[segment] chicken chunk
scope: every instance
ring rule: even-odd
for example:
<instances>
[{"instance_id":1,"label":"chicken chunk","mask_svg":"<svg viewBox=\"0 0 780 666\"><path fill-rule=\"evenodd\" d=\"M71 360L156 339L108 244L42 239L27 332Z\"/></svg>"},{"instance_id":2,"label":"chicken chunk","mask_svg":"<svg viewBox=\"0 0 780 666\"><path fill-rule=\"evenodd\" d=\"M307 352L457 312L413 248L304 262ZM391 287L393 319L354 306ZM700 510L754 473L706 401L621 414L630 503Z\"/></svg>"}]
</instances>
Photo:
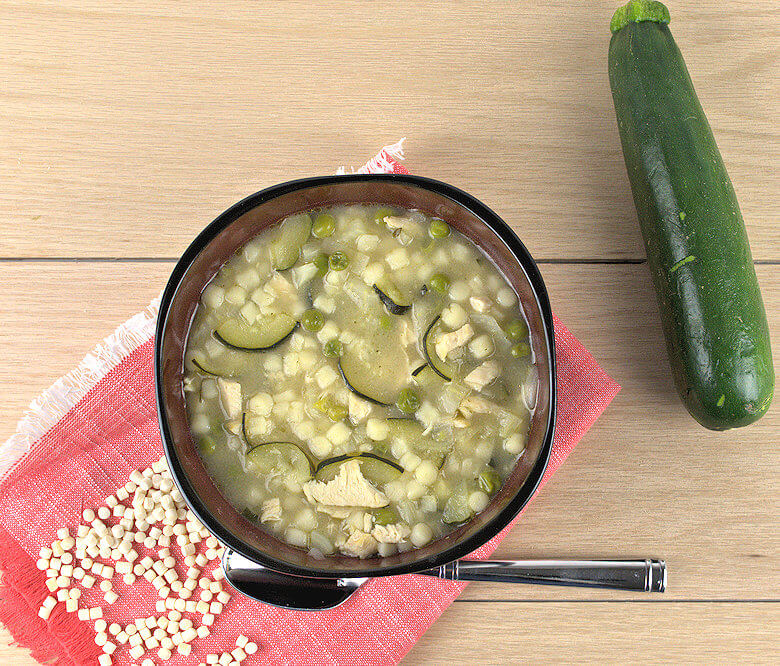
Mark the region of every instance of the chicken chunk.
<instances>
[{"instance_id":1,"label":"chicken chunk","mask_svg":"<svg viewBox=\"0 0 780 666\"><path fill-rule=\"evenodd\" d=\"M304 311L305 306L295 286L285 276L275 271L272 276L263 287L255 292L252 297L254 301L258 306L262 315L267 315L283 313L299 316Z\"/></svg>"},{"instance_id":2,"label":"chicken chunk","mask_svg":"<svg viewBox=\"0 0 780 666\"><path fill-rule=\"evenodd\" d=\"M473 389L478 391L483 389L487 385L499 376L500 370L498 363L491 360L482 364L470 373L464 378L464 382Z\"/></svg>"},{"instance_id":3,"label":"chicken chunk","mask_svg":"<svg viewBox=\"0 0 780 666\"><path fill-rule=\"evenodd\" d=\"M307 263L292 269L291 273L292 273L293 280L297 288L300 289L316 275L318 271L317 266L313 263Z\"/></svg>"},{"instance_id":4,"label":"chicken chunk","mask_svg":"<svg viewBox=\"0 0 780 666\"><path fill-rule=\"evenodd\" d=\"M260 518L261 522L273 522L281 520L282 507L279 498L272 498L263 502L261 509L261 514Z\"/></svg>"},{"instance_id":5,"label":"chicken chunk","mask_svg":"<svg viewBox=\"0 0 780 666\"><path fill-rule=\"evenodd\" d=\"M318 481L310 481L303 485L303 490L309 502L332 506L377 508L386 506L389 502L386 496L369 483L362 474L359 462L353 459L341 465L338 475L332 480L326 483Z\"/></svg>"},{"instance_id":6,"label":"chicken chunk","mask_svg":"<svg viewBox=\"0 0 780 666\"><path fill-rule=\"evenodd\" d=\"M238 418L242 412L242 395L241 386L238 382L218 377L217 382L221 403L226 414L229 419Z\"/></svg>"},{"instance_id":7,"label":"chicken chunk","mask_svg":"<svg viewBox=\"0 0 780 666\"><path fill-rule=\"evenodd\" d=\"M481 297L476 297L472 296L469 300L470 304L475 311L480 313L484 313L491 307L491 303L488 299Z\"/></svg>"},{"instance_id":8,"label":"chicken chunk","mask_svg":"<svg viewBox=\"0 0 780 666\"><path fill-rule=\"evenodd\" d=\"M457 412L451 419L451 424L456 428L465 428L469 426L470 422L468 418L464 416L461 412Z\"/></svg>"},{"instance_id":9,"label":"chicken chunk","mask_svg":"<svg viewBox=\"0 0 780 666\"><path fill-rule=\"evenodd\" d=\"M467 427L474 413L491 414L498 418L498 431L501 436L507 436L523 428L523 418L505 409L497 404L478 396L468 396L461 401L452 422L455 427Z\"/></svg>"},{"instance_id":10,"label":"chicken chunk","mask_svg":"<svg viewBox=\"0 0 780 666\"><path fill-rule=\"evenodd\" d=\"M478 396L468 396L463 399L458 407L458 411L466 418L470 418L473 413L491 414L489 413L499 414L505 411L499 405Z\"/></svg>"},{"instance_id":11,"label":"chicken chunk","mask_svg":"<svg viewBox=\"0 0 780 666\"><path fill-rule=\"evenodd\" d=\"M433 404L425 400L415 414L415 416L419 422L423 424L424 428L423 435L428 435L436 424L442 419L439 411Z\"/></svg>"},{"instance_id":12,"label":"chicken chunk","mask_svg":"<svg viewBox=\"0 0 780 666\"><path fill-rule=\"evenodd\" d=\"M317 504L315 508L317 511L329 515L337 520L344 520L349 516L352 510L351 507L338 507L327 505Z\"/></svg>"},{"instance_id":13,"label":"chicken chunk","mask_svg":"<svg viewBox=\"0 0 780 666\"><path fill-rule=\"evenodd\" d=\"M499 416L505 411L498 405L483 398L476 396L466 396L460 403L452 420L453 427L464 428L469 426L472 417L475 413L482 414L494 414Z\"/></svg>"},{"instance_id":14,"label":"chicken chunk","mask_svg":"<svg viewBox=\"0 0 780 666\"><path fill-rule=\"evenodd\" d=\"M273 276L268 281L266 285L266 290L274 294L280 295L285 294L293 294L298 295L294 287L289 280L287 280L280 272L274 272Z\"/></svg>"},{"instance_id":15,"label":"chicken chunk","mask_svg":"<svg viewBox=\"0 0 780 666\"><path fill-rule=\"evenodd\" d=\"M357 509L352 511L346 520L344 521L343 526L350 534L356 531L361 531L366 533L370 533L373 525L373 518L372 514L361 509Z\"/></svg>"},{"instance_id":16,"label":"chicken chunk","mask_svg":"<svg viewBox=\"0 0 780 666\"><path fill-rule=\"evenodd\" d=\"M355 531L349 537L344 544L340 546L341 553L363 559L369 557L377 552L378 542L372 535L362 531Z\"/></svg>"},{"instance_id":17,"label":"chicken chunk","mask_svg":"<svg viewBox=\"0 0 780 666\"><path fill-rule=\"evenodd\" d=\"M226 421L223 425L225 429L233 435L240 436L242 432L242 426L243 422L241 418L235 418Z\"/></svg>"},{"instance_id":18,"label":"chicken chunk","mask_svg":"<svg viewBox=\"0 0 780 666\"><path fill-rule=\"evenodd\" d=\"M449 415L454 414L464 397L470 394L471 390L461 382L454 379L451 382L447 383L438 396L437 403L438 408L444 413Z\"/></svg>"},{"instance_id":19,"label":"chicken chunk","mask_svg":"<svg viewBox=\"0 0 780 666\"><path fill-rule=\"evenodd\" d=\"M353 393L350 393L348 403L350 422L351 420L354 425L366 419L371 414L372 408L370 403L360 398Z\"/></svg>"},{"instance_id":20,"label":"chicken chunk","mask_svg":"<svg viewBox=\"0 0 780 666\"><path fill-rule=\"evenodd\" d=\"M417 336L413 328L404 320L402 318L399 324L400 328L400 332L399 336L402 345L407 346L417 342Z\"/></svg>"},{"instance_id":21,"label":"chicken chunk","mask_svg":"<svg viewBox=\"0 0 780 666\"><path fill-rule=\"evenodd\" d=\"M411 532L409 526L404 523L398 523L389 525L375 525L370 533L379 543L399 543L408 537Z\"/></svg>"},{"instance_id":22,"label":"chicken chunk","mask_svg":"<svg viewBox=\"0 0 780 666\"><path fill-rule=\"evenodd\" d=\"M345 282L343 286L343 291L353 302L356 305L363 310L367 308L374 308L378 310L380 306L376 302L376 296L374 295L372 287L368 285L360 279L355 276L350 276Z\"/></svg>"},{"instance_id":23,"label":"chicken chunk","mask_svg":"<svg viewBox=\"0 0 780 666\"><path fill-rule=\"evenodd\" d=\"M411 219L407 217L399 216L386 216L383 221L387 226L390 230L404 229L409 227L414 224Z\"/></svg>"},{"instance_id":24,"label":"chicken chunk","mask_svg":"<svg viewBox=\"0 0 780 666\"><path fill-rule=\"evenodd\" d=\"M441 335L435 344L435 349L436 353L442 361L445 361L451 351L467 343L473 337L474 332L471 326L467 323L456 331Z\"/></svg>"}]
</instances>

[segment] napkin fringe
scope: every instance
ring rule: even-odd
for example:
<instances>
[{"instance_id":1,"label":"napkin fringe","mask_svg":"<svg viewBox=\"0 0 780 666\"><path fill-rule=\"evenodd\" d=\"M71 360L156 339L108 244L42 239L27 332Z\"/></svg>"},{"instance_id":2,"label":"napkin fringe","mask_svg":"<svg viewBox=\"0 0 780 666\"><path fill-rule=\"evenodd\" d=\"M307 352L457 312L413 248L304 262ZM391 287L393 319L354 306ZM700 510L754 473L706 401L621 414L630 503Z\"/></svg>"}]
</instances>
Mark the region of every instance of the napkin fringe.
<instances>
[{"instance_id":1,"label":"napkin fringe","mask_svg":"<svg viewBox=\"0 0 780 666\"><path fill-rule=\"evenodd\" d=\"M0 601L0 621L13 638L14 644L28 649L32 658L40 663L58 666L72 666L73 662L62 654L57 641L52 638L47 629L42 629L41 622L34 621L34 613L24 598L14 587L4 586L2 590L2 597Z\"/></svg>"},{"instance_id":2,"label":"napkin fringe","mask_svg":"<svg viewBox=\"0 0 780 666\"><path fill-rule=\"evenodd\" d=\"M408 173L408 170L397 162L404 159L403 143L407 139L404 137L394 144L384 146L377 154L356 170L352 168L349 173L367 174L372 173ZM348 171L342 166L337 169L337 175L344 175Z\"/></svg>"},{"instance_id":3,"label":"napkin fringe","mask_svg":"<svg viewBox=\"0 0 780 666\"><path fill-rule=\"evenodd\" d=\"M16 464L32 446L52 428L103 378L129 355L154 334L160 298L156 297L144 310L126 321L87 354L75 369L56 381L31 402L27 410L17 425L16 431L0 448L0 480L4 479Z\"/></svg>"},{"instance_id":4,"label":"napkin fringe","mask_svg":"<svg viewBox=\"0 0 780 666\"><path fill-rule=\"evenodd\" d=\"M38 616L38 610L48 593L42 582L43 573L37 569L34 561L5 529L0 528L0 570L2 574L2 587L0 591L0 621L11 634L15 643L28 649L34 659L49 666L71 666L95 662L100 652L94 642L94 634L86 623L81 622L74 613L66 613L61 603L57 605L47 623ZM77 662L69 655L80 655Z\"/></svg>"}]
</instances>

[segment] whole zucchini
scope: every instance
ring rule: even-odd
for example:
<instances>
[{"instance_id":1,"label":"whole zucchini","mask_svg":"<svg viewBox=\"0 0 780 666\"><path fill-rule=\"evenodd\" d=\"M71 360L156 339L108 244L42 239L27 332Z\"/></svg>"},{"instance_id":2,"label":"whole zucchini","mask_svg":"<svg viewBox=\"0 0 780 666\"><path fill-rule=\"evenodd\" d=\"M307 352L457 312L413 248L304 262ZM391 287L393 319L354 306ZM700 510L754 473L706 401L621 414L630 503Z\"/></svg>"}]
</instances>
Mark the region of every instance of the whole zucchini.
<instances>
[{"instance_id":1,"label":"whole zucchini","mask_svg":"<svg viewBox=\"0 0 780 666\"><path fill-rule=\"evenodd\" d=\"M708 429L723 430L753 423L767 411L773 396L774 375L767 322L745 229L736 196L681 54L668 28L669 12L661 2L633 1L617 10L611 24L612 37L609 48L609 76L626 166L660 309L670 362L678 392L691 415Z\"/></svg>"}]
</instances>

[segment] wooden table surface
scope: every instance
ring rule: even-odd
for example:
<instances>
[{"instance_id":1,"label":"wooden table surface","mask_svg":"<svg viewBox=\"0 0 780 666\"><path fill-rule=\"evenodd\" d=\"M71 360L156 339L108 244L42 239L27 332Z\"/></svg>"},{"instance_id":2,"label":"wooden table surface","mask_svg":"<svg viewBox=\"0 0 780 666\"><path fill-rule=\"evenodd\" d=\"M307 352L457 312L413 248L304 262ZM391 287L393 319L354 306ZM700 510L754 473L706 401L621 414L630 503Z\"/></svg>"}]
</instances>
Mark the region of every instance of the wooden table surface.
<instances>
[{"instance_id":1,"label":"wooden table surface","mask_svg":"<svg viewBox=\"0 0 780 666\"><path fill-rule=\"evenodd\" d=\"M293 2L211 3L0 0L0 282L5 293L0 341L0 440L10 435L28 401L80 360L87 350L160 292L175 259L197 231L235 200L272 183L360 164L381 146L405 135L409 169L466 188L508 220L539 261L557 313L624 388L496 552L501 557L657 557L667 559L670 586L664 596L474 583L407 655L406 664L613 662L777 662L780 596L778 514L780 406L749 428L718 434L703 430L687 416L673 389L620 149L606 73L608 23L616 1L420 2ZM779 6L766 0L675 2L671 27L682 49L741 201L772 330L777 368L780 348L780 145L776 113L780 95ZM0 664L35 663L5 635L0 640Z\"/></svg>"}]
</instances>

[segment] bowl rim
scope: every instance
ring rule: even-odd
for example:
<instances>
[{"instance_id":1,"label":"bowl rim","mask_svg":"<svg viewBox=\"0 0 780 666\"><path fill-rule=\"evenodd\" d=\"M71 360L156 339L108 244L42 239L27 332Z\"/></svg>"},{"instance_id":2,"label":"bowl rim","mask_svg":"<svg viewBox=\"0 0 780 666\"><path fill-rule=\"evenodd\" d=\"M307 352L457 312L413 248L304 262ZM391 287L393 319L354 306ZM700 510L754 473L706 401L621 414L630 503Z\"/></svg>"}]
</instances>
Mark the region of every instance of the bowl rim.
<instances>
[{"instance_id":1,"label":"bowl rim","mask_svg":"<svg viewBox=\"0 0 780 666\"><path fill-rule=\"evenodd\" d=\"M155 393L161 439L171 474L190 509L223 545L251 560L280 572L293 575L326 578L367 577L408 574L434 568L465 556L482 546L512 522L532 498L543 478L549 462L555 431L557 407L556 357L553 318L547 290L535 260L508 224L486 205L465 191L441 181L409 174L348 174L344 175L307 177L276 184L248 196L229 207L202 230L189 245L175 265L161 297L155 335L154 356ZM227 226L255 207L282 195L309 187L336 184L350 181L390 181L422 188L448 199L470 211L503 241L525 274L541 314L548 359L549 408L544 435L538 457L522 485L503 509L489 522L469 537L461 540L432 557L421 558L411 563L389 565L372 568L327 570L300 566L278 559L243 542L223 526L201 501L186 475L174 451L164 403L163 378L163 340L169 313L179 286L196 257Z\"/></svg>"}]
</instances>

